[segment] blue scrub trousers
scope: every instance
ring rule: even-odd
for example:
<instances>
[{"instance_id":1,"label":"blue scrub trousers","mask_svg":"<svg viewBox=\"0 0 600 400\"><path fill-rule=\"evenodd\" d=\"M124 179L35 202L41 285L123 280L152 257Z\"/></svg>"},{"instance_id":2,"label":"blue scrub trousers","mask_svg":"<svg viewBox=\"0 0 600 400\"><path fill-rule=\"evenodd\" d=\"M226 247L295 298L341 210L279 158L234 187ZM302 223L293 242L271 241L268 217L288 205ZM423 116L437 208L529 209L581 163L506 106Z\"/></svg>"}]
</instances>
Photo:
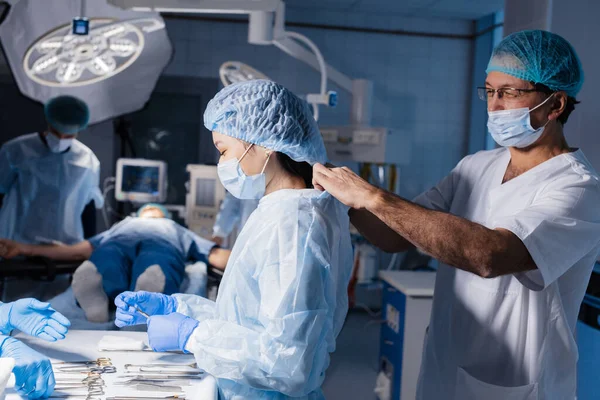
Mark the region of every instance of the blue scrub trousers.
<instances>
[{"instance_id":1,"label":"blue scrub trousers","mask_svg":"<svg viewBox=\"0 0 600 400\"><path fill-rule=\"evenodd\" d=\"M152 240L140 241L136 246L127 246L117 241L110 241L96 248L89 259L96 267L103 279L103 287L111 303L121 293L128 290L134 291L138 277L152 265L159 265L165 276L165 285L163 293L170 295L178 292L185 273L185 259L169 244Z\"/></svg>"}]
</instances>

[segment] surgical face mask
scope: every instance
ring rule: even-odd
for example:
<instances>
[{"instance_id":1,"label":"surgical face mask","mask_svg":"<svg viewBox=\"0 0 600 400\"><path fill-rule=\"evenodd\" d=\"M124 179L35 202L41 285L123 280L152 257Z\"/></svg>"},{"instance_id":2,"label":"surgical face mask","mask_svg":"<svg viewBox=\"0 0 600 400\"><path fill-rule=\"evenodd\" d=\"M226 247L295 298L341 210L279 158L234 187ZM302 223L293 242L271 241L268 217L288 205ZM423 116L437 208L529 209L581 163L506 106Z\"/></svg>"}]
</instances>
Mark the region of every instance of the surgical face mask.
<instances>
[{"instance_id":1,"label":"surgical face mask","mask_svg":"<svg viewBox=\"0 0 600 400\"><path fill-rule=\"evenodd\" d=\"M61 153L70 148L73 142L74 138L60 139L55 135L51 133L48 133L45 138L49 148L52 152L57 153Z\"/></svg>"},{"instance_id":2,"label":"surgical face mask","mask_svg":"<svg viewBox=\"0 0 600 400\"><path fill-rule=\"evenodd\" d=\"M541 137L548 122L536 130L531 126L530 113L545 104L553 95L553 93L542 103L530 110L528 107L514 109L495 111L488 111L488 122L487 124L488 130L497 144L504 147L511 147L524 148L533 144Z\"/></svg>"},{"instance_id":3,"label":"surgical face mask","mask_svg":"<svg viewBox=\"0 0 600 400\"><path fill-rule=\"evenodd\" d=\"M264 172L270 157L270 152L260 174L249 176L244 173L241 167L240 162L246 155L253 145L250 145L240 158L239 160L236 158L218 164L218 175L225 189L231 193L235 197L239 199L252 199L257 200L264 196L266 189L266 178Z\"/></svg>"}]
</instances>

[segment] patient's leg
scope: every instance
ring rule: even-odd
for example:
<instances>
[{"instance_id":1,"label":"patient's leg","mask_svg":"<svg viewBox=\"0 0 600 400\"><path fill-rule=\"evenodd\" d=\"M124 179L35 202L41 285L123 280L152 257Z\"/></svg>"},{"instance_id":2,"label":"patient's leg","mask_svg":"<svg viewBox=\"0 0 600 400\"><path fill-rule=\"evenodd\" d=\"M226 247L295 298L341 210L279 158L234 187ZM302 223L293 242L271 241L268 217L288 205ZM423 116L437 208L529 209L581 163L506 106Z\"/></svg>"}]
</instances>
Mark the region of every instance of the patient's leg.
<instances>
[{"instance_id":1,"label":"patient's leg","mask_svg":"<svg viewBox=\"0 0 600 400\"><path fill-rule=\"evenodd\" d=\"M89 261L84 261L81 265L75 272L73 276L72 286L75 297L81 307L84 311L87 319L92 322L108 322L109 318L108 301L108 297L104 291L102 284L102 276L98 271L95 265Z\"/></svg>"},{"instance_id":2,"label":"patient's leg","mask_svg":"<svg viewBox=\"0 0 600 400\"><path fill-rule=\"evenodd\" d=\"M72 285L75 296L79 304L84 311L88 320L94 322L107 322L109 318L109 302L114 300L117 295L129 289L130 261L116 244L108 244L99 247L92 253L90 260L83 263L75 272Z\"/></svg>"},{"instance_id":3,"label":"patient's leg","mask_svg":"<svg viewBox=\"0 0 600 400\"><path fill-rule=\"evenodd\" d=\"M177 293L184 277L185 269L185 262L175 249L170 246L162 246L155 243L151 244L143 243L132 267L131 286L129 290L142 290L170 294Z\"/></svg>"}]
</instances>

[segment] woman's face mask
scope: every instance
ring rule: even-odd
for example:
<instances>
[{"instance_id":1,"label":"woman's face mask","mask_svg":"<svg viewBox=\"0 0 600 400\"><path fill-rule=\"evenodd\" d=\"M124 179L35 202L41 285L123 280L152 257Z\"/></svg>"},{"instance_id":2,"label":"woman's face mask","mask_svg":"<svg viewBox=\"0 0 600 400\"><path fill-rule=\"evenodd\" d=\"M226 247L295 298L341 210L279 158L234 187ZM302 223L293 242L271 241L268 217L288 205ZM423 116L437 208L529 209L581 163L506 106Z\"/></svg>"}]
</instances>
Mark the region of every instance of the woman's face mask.
<instances>
[{"instance_id":1,"label":"woman's face mask","mask_svg":"<svg viewBox=\"0 0 600 400\"><path fill-rule=\"evenodd\" d=\"M249 176L244 173L240 163L254 145L250 145L245 151L240 158L233 158L218 164L217 169L218 174L221 181L226 190L230 192L235 197L241 199L252 199L257 200L264 196L266 189L266 178L264 172L270 158L270 154L268 151L266 160L259 174Z\"/></svg>"},{"instance_id":2,"label":"woman's face mask","mask_svg":"<svg viewBox=\"0 0 600 400\"><path fill-rule=\"evenodd\" d=\"M529 107L495 111L488 111L488 122L487 124L488 130L498 145L505 147L511 147L524 148L533 144L541 137L548 122L536 130L531 126L530 113L545 104L553 95L552 94L543 102L532 109L527 108Z\"/></svg>"}]
</instances>

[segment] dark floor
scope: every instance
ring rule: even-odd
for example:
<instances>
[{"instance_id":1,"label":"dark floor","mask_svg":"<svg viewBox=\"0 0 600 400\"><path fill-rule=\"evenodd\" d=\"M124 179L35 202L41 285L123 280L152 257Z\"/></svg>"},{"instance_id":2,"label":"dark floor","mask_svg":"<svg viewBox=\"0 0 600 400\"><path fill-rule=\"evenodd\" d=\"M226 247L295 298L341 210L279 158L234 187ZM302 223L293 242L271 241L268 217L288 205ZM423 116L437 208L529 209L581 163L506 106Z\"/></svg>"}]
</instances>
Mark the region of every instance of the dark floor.
<instances>
[{"instance_id":1,"label":"dark floor","mask_svg":"<svg viewBox=\"0 0 600 400\"><path fill-rule=\"evenodd\" d=\"M337 339L337 349L332 355L330 366L327 371L327 376L322 388L327 400L348 400L352 399L371 400L376 398L373 391L376 379L378 363L379 341L380 324L377 318L370 317L365 311L351 311L348 315L345 325Z\"/></svg>"}]
</instances>

